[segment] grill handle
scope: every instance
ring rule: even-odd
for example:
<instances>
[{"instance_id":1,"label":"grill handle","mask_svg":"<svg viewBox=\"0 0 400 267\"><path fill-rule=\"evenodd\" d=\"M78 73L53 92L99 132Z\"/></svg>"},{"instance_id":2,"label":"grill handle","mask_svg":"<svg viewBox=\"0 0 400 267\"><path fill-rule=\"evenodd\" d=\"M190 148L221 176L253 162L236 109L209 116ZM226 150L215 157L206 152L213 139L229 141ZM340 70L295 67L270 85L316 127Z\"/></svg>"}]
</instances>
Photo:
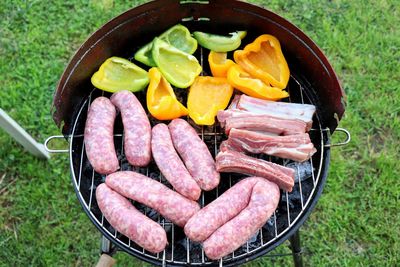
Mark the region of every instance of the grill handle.
<instances>
[{"instance_id":1,"label":"grill handle","mask_svg":"<svg viewBox=\"0 0 400 267\"><path fill-rule=\"evenodd\" d=\"M348 144L351 140L351 136L350 132L346 129L342 128L336 128L335 132L336 131L337 131L345 133L346 137L346 139L342 142L330 144L325 144L324 147L327 148L339 146L343 146ZM327 128L324 130L330 133L330 129L328 128Z\"/></svg>"},{"instance_id":2,"label":"grill handle","mask_svg":"<svg viewBox=\"0 0 400 267\"><path fill-rule=\"evenodd\" d=\"M68 153L69 151L69 149L52 149L48 147L49 142L54 139L63 139L70 138L70 136L58 135L54 135L56 136L51 136L46 139L44 143L44 147L47 152L52 153Z\"/></svg>"}]
</instances>

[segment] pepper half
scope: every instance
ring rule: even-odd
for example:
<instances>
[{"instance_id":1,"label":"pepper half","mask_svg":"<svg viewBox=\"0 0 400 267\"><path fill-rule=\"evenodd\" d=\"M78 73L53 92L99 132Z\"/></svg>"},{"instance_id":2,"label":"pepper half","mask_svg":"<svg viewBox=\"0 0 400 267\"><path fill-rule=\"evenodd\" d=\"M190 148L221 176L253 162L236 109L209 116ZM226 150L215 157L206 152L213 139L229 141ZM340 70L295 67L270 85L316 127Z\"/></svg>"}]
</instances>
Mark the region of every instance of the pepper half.
<instances>
[{"instance_id":1,"label":"pepper half","mask_svg":"<svg viewBox=\"0 0 400 267\"><path fill-rule=\"evenodd\" d=\"M156 64L160 71L167 80L173 85L179 88L187 88L193 83L195 78L202 72L202 68L197 59L193 56L180 50L156 37L153 42L152 56Z\"/></svg>"},{"instance_id":2,"label":"pepper half","mask_svg":"<svg viewBox=\"0 0 400 267\"><path fill-rule=\"evenodd\" d=\"M235 88L247 95L258 98L270 100L277 100L288 97L289 95L287 92L278 88L269 86L259 79L251 77L248 73L243 70L239 65L235 64L234 66L230 67L227 77L229 83Z\"/></svg>"},{"instance_id":3,"label":"pepper half","mask_svg":"<svg viewBox=\"0 0 400 267\"><path fill-rule=\"evenodd\" d=\"M226 108L233 93L233 88L228 82L226 78L221 77L199 76L195 80L189 90L187 105L190 116L197 125L213 125L215 122L215 117L218 111Z\"/></svg>"},{"instance_id":4,"label":"pepper half","mask_svg":"<svg viewBox=\"0 0 400 267\"><path fill-rule=\"evenodd\" d=\"M149 70L149 74L150 82L147 91L146 100L148 109L152 116L160 120L170 120L184 116L188 114L188 110L178 101L172 87L157 68L154 67Z\"/></svg>"},{"instance_id":5,"label":"pepper half","mask_svg":"<svg viewBox=\"0 0 400 267\"><path fill-rule=\"evenodd\" d=\"M192 54L196 51L198 45L196 39L192 37L188 29L184 26L180 24L177 24L161 34L158 38L164 41L182 51L187 53ZM153 42L150 42L142 47L135 53L134 58L138 61L148 66L152 67L157 66L152 57L152 48Z\"/></svg>"},{"instance_id":6,"label":"pepper half","mask_svg":"<svg viewBox=\"0 0 400 267\"><path fill-rule=\"evenodd\" d=\"M91 82L95 87L105 91L112 92L116 92L122 90L128 90L134 92L142 90L148 85L149 81L148 77L147 72L130 61L123 58L115 57L109 58L102 64L97 72L95 72L91 78Z\"/></svg>"},{"instance_id":7,"label":"pepper half","mask_svg":"<svg viewBox=\"0 0 400 267\"><path fill-rule=\"evenodd\" d=\"M232 51L238 48L241 44L241 40L246 36L247 32L245 31L241 31L230 33L230 37L226 36L207 33L197 31L192 34L197 40L200 45L212 51L219 52L225 52Z\"/></svg>"},{"instance_id":8,"label":"pepper half","mask_svg":"<svg viewBox=\"0 0 400 267\"><path fill-rule=\"evenodd\" d=\"M208 58L209 63L211 71L214 77L227 77L227 73L229 68L235 64L232 60L228 59L227 58L227 53L225 52L218 52L210 51Z\"/></svg>"},{"instance_id":9,"label":"pepper half","mask_svg":"<svg viewBox=\"0 0 400 267\"><path fill-rule=\"evenodd\" d=\"M279 41L274 36L265 34L258 37L254 42L249 44L242 50L238 50L234 52L234 56L235 62L241 66L246 71L253 76L260 79L266 83L278 88L282 89L286 88L290 74L287 63L283 55Z\"/></svg>"}]
</instances>

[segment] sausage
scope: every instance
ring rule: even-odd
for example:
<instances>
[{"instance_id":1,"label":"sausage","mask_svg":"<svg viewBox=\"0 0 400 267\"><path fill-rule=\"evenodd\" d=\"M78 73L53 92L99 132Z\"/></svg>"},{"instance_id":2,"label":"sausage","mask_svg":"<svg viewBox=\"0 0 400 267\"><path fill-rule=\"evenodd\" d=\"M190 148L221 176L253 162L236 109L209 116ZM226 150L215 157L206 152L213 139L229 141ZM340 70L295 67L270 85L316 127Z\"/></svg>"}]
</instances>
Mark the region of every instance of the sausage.
<instances>
[{"instance_id":1,"label":"sausage","mask_svg":"<svg viewBox=\"0 0 400 267\"><path fill-rule=\"evenodd\" d=\"M198 200L202 191L191 175L190 175L182 161L179 157L173 145L168 127L167 125L161 123L153 127L151 145L153 157L159 169L165 177L175 189L178 192L184 196L192 200Z\"/></svg>"},{"instance_id":2,"label":"sausage","mask_svg":"<svg viewBox=\"0 0 400 267\"><path fill-rule=\"evenodd\" d=\"M136 97L132 92L124 90L114 93L111 97L111 102L120 110L124 127L124 150L127 160L131 165L140 167L148 165L151 159L151 126L145 111Z\"/></svg>"},{"instance_id":3,"label":"sausage","mask_svg":"<svg viewBox=\"0 0 400 267\"><path fill-rule=\"evenodd\" d=\"M199 204L196 202L188 199L176 192L170 189L161 183L148 177L138 173L130 171L122 171L107 175L105 183L112 189L126 197L139 202L157 211L164 217L170 220L177 225L183 227L186 223L200 208Z\"/></svg>"},{"instance_id":4,"label":"sausage","mask_svg":"<svg viewBox=\"0 0 400 267\"><path fill-rule=\"evenodd\" d=\"M213 232L235 216L246 207L249 201L253 186L257 181L257 179L248 178L237 183L212 202L203 208L192 217L186 224L184 228L184 231L187 237L196 242L201 242L208 238Z\"/></svg>"},{"instance_id":5,"label":"sausage","mask_svg":"<svg viewBox=\"0 0 400 267\"><path fill-rule=\"evenodd\" d=\"M113 133L114 123L116 115L116 109L107 97L97 97L91 104L88 113L84 133L84 141L87 157L93 168L97 172L101 174L108 174L114 172L119 169L119 164L114 145Z\"/></svg>"},{"instance_id":6,"label":"sausage","mask_svg":"<svg viewBox=\"0 0 400 267\"><path fill-rule=\"evenodd\" d=\"M208 191L213 189L219 184L220 176L216 169L215 162L205 143L200 138L195 130L189 123L182 119L174 119L169 124L169 128L174 146L183 160L189 172L203 190Z\"/></svg>"},{"instance_id":7,"label":"sausage","mask_svg":"<svg viewBox=\"0 0 400 267\"><path fill-rule=\"evenodd\" d=\"M143 248L153 253L157 253L163 251L167 244L167 238L165 230L158 224L141 213L126 199L111 189L104 183L98 186L96 190L96 197L98 205L104 216L113 227L118 231L123 234Z\"/></svg>"},{"instance_id":8,"label":"sausage","mask_svg":"<svg viewBox=\"0 0 400 267\"><path fill-rule=\"evenodd\" d=\"M206 239L203 244L204 252L208 258L214 260L219 259L233 252L241 246L263 226L278 206L280 195L279 189L277 185L262 178L253 177L257 180L253 187L248 205L236 216L224 224ZM219 212L215 211L216 215L220 214Z\"/></svg>"}]
</instances>

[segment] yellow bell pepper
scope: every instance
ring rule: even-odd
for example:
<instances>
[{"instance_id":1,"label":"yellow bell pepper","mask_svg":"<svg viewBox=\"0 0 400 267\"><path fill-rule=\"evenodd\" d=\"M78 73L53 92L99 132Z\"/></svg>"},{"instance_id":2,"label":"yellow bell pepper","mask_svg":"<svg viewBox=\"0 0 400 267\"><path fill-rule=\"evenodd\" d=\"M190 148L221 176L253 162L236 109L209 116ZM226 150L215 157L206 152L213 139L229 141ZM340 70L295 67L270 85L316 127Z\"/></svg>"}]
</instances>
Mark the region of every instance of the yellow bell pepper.
<instances>
[{"instance_id":1,"label":"yellow bell pepper","mask_svg":"<svg viewBox=\"0 0 400 267\"><path fill-rule=\"evenodd\" d=\"M215 117L218 111L226 108L229 102L233 92L233 87L228 82L226 78L221 77L199 76L195 80L189 90L187 105L190 116L197 125L213 125L215 122Z\"/></svg>"},{"instance_id":2,"label":"yellow bell pepper","mask_svg":"<svg viewBox=\"0 0 400 267\"><path fill-rule=\"evenodd\" d=\"M159 70L155 66L149 70L149 74L150 82L147 91L146 100L148 109L152 116L160 120L171 120L188 114L188 110L178 101L172 87L168 81L164 78Z\"/></svg>"},{"instance_id":3,"label":"yellow bell pepper","mask_svg":"<svg viewBox=\"0 0 400 267\"><path fill-rule=\"evenodd\" d=\"M234 52L234 61L238 64L247 72L252 76L260 79L266 83L281 89L285 89L289 80L290 72L286 61L281 50L281 47L278 39L271 35L264 34L258 37L254 42L249 44L242 50L238 50Z\"/></svg>"},{"instance_id":4,"label":"yellow bell pepper","mask_svg":"<svg viewBox=\"0 0 400 267\"><path fill-rule=\"evenodd\" d=\"M209 63L212 74L215 77L226 77L227 75L228 69L235 64L232 60L228 59L227 58L227 53L225 52L218 52L210 51L208 58Z\"/></svg>"},{"instance_id":5,"label":"yellow bell pepper","mask_svg":"<svg viewBox=\"0 0 400 267\"><path fill-rule=\"evenodd\" d=\"M229 68L227 76L228 81L233 87L250 96L263 99L272 100L278 100L289 96L288 92L275 87L271 87L269 86L259 79L251 77L248 73L243 70L239 65L235 64Z\"/></svg>"}]
</instances>

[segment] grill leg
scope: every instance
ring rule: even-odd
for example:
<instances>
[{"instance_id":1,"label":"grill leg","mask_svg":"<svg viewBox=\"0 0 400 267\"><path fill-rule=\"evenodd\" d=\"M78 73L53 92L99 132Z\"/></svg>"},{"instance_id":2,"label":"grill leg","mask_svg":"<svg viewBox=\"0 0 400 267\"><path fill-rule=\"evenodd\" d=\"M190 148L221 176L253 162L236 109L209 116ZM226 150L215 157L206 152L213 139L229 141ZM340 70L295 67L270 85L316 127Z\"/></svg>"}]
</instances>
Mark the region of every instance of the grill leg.
<instances>
[{"instance_id":1,"label":"grill leg","mask_svg":"<svg viewBox=\"0 0 400 267\"><path fill-rule=\"evenodd\" d=\"M292 251L293 256L294 264L295 267L303 267L302 255L302 251L300 239L300 234L298 229L290 238L291 249Z\"/></svg>"}]
</instances>

